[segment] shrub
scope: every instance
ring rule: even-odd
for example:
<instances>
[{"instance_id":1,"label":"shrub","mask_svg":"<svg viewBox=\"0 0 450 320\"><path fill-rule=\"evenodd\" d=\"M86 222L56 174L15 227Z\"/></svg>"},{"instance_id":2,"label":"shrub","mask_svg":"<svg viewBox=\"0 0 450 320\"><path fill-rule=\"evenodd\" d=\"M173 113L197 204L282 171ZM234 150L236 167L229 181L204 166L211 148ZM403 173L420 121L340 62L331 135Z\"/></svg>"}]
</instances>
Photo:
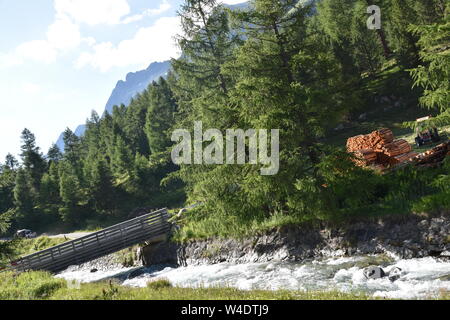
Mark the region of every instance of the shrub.
<instances>
[{"instance_id":1,"label":"shrub","mask_svg":"<svg viewBox=\"0 0 450 320\"><path fill-rule=\"evenodd\" d=\"M66 281L61 279L55 279L50 273L44 272L28 272L17 275L10 273L1 274L0 278L2 283L0 290L0 299L9 299L22 300L31 299L29 300L44 299L50 297L55 291L67 287Z\"/></svg>"},{"instance_id":2,"label":"shrub","mask_svg":"<svg viewBox=\"0 0 450 320\"><path fill-rule=\"evenodd\" d=\"M148 282L147 284L147 288L154 290L158 290L166 288L171 288L172 286L172 285L168 279L159 279L157 280Z\"/></svg>"}]
</instances>

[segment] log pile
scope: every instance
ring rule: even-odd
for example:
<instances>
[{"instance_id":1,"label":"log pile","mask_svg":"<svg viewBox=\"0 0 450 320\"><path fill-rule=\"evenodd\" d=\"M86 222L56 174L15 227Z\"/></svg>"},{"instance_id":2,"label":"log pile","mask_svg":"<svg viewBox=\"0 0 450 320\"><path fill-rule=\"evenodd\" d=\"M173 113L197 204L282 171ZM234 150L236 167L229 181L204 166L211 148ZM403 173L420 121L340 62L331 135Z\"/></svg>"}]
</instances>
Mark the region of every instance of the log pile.
<instances>
[{"instance_id":1,"label":"log pile","mask_svg":"<svg viewBox=\"0 0 450 320\"><path fill-rule=\"evenodd\" d=\"M347 144L347 148L348 152L355 152L361 150L365 150L370 149L376 152L382 152L381 148L386 145L392 143L394 140L394 135L390 129L381 129L366 135L361 135L354 137L348 139Z\"/></svg>"},{"instance_id":2,"label":"log pile","mask_svg":"<svg viewBox=\"0 0 450 320\"><path fill-rule=\"evenodd\" d=\"M380 129L369 134L357 136L347 139L347 151L354 154L355 158L355 162L358 166L369 167L377 171L384 172L390 167L398 166L403 163L410 163L420 167L433 167L439 165L444 160L446 156L450 156L450 142L443 143L428 151L421 154L412 151L412 147L406 140L400 139L396 140L392 131L388 129Z\"/></svg>"},{"instance_id":3,"label":"log pile","mask_svg":"<svg viewBox=\"0 0 450 320\"><path fill-rule=\"evenodd\" d=\"M408 153L402 154L391 158L389 164L391 165L395 165L403 163L411 160L418 156L418 153L414 152L410 152Z\"/></svg>"},{"instance_id":4,"label":"log pile","mask_svg":"<svg viewBox=\"0 0 450 320\"><path fill-rule=\"evenodd\" d=\"M363 166L367 164L372 164L376 162L378 157L377 158L377 153L375 152L371 149L363 149L354 152L356 158L355 161L358 165Z\"/></svg>"},{"instance_id":5,"label":"log pile","mask_svg":"<svg viewBox=\"0 0 450 320\"><path fill-rule=\"evenodd\" d=\"M416 166L425 167L432 167L440 164L444 160L446 156L450 156L450 141L439 145L430 150L416 156L409 161L413 162Z\"/></svg>"},{"instance_id":6,"label":"log pile","mask_svg":"<svg viewBox=\"0 0 450 320\"><path fill-rule=\"evenodd\" d=\"M360 166L370 166L374 168L380 169L399 164L409 160L417 156L419 154L413 152L410 144L406 140L400 139L396 140L393 133L390 129L384 128L365 135L361 135L347 139L347 151L354 154L356 158L355 163Z\"/></svg>"},{"instance_id":7,"label":"log pile","mask_svg":"<svg viewBox=\"0 0 450 320\"><path fill-rule=\"evenodd\" d=\"M409 153L413 150L411 146L406 140L400 139L384 145L380 147L380 151L389 157L395 157Z\"/></svg>"}]
</instances>

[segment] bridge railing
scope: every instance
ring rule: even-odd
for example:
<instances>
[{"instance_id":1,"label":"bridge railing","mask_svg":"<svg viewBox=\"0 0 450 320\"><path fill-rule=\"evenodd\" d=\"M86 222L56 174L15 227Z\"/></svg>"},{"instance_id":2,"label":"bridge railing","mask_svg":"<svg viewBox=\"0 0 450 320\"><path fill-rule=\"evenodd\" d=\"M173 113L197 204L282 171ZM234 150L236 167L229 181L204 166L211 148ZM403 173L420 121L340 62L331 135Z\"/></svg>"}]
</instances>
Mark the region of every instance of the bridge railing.
<instances>
[{"instance_id":1,"label":"bridge railing","mask_svg":"<svg viewBox=\"0 0 450 320\"><path fill-rule=\"evenodd\" d=\"M12 267L18 271L37 270L45 270L53 272L61 271L72 265L78 265L132 246L153 238L159 237L170 232L170 225L168 221L168 214L167 209L162 209L124 222L90 234L38 252L22 257L12 263Z\"/></svg>"}]
</instances>

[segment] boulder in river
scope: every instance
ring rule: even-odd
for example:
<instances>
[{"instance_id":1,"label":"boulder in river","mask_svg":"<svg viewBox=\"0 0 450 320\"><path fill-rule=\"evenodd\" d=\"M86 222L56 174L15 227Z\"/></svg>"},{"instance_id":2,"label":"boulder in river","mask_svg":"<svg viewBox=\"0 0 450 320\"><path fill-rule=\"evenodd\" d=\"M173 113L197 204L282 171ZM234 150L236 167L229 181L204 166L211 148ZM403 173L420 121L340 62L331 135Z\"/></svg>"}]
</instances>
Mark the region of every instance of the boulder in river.
<instances>
[{"instance_id":1,"label":"boulder in river","mask_svg":"<svg viewBox=\"0 0 450 320\"><path fill-rule=\"evenodd\" d=\"M401 268L395 267L390 271L388 276L390 281L393 282L399 279L402 275L402 270Z\"/></svg>"},{"instance_id":2,"label":"boulder in river","mask_svg":"<svg viewBox=\"0 0 450 320\"><path fill-rule=\"evenodd\" d=\"M367 279L371 279L373 280L382 278L386 276L386 274L384 270L380 267L376 266L371 266L365 269L364 269L363 273L366 278Z\"/></svg>"}]
</instances>

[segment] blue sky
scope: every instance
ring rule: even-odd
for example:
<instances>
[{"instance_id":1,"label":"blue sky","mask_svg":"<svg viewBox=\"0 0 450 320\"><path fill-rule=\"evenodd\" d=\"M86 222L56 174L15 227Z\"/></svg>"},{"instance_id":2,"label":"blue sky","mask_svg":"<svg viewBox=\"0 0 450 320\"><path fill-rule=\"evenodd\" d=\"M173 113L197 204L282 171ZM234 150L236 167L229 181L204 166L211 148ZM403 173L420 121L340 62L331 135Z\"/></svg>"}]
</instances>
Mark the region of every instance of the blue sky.
<instances>
[{"instance_id":1,"label":"blue sky","mask_svg":"<svg viewBox=\"0 0 450 320\"><path fill-rule=\"evenodd\" d=\"M0 0L0 163L8 152L17 155L20 151L20 133L25 128L30 129L36 136L38 144L45 153L61 132L67 127L74 130L76 126L84 122L93 109L102 114L107 100L117 81L125 78L127 73L146 68L151 62L162 61L178 56L178 50L174 44L173 37L180 32L179 21L176 12L183 0ZM230 4L245 2L241 0L224 0Z\"/></svg>"}]
</instances>

